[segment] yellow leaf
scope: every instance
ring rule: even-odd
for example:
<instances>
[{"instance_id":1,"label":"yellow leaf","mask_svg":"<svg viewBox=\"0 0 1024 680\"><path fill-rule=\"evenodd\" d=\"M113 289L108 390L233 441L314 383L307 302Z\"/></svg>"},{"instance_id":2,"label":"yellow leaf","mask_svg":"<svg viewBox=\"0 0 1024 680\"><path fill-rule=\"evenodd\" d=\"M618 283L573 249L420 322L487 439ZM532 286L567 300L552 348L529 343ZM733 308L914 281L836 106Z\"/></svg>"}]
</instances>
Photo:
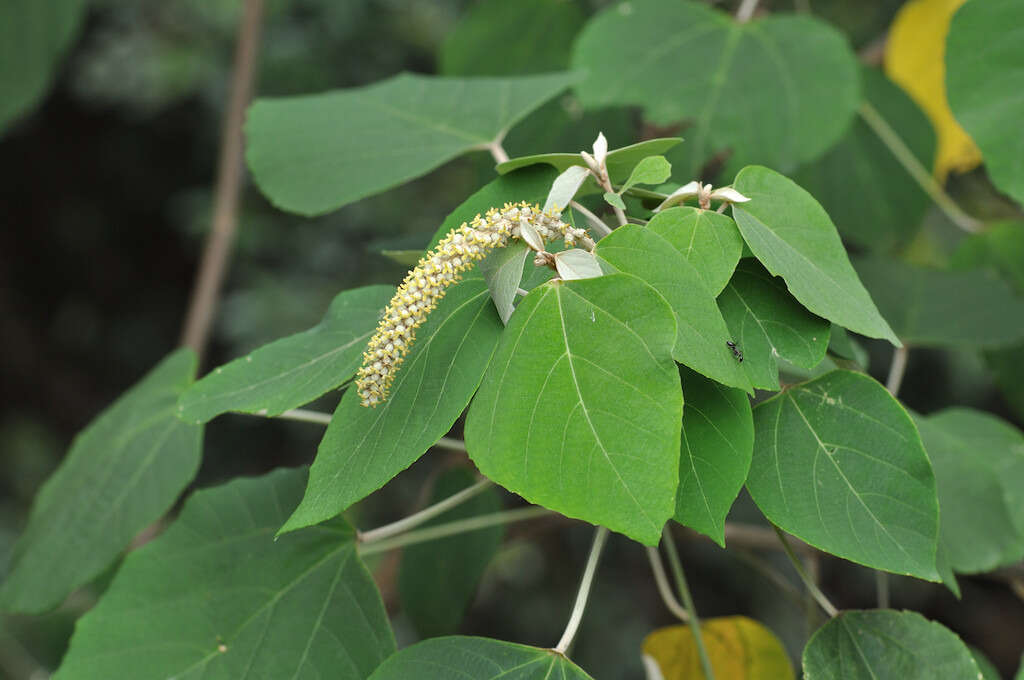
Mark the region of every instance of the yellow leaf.
<instances>
[{"instance_id":1,"label":"yellow leaf","mask_svg":"<svg viewBox=\"0 0 1024 680\"><path fill-rule=\"evenodd\" d=\"M885 71L889 78L902 87L928 115L937 133L938 145L933 174L942 183L951 169L961 173L981 163L981 154L974 142L955 120L948 103L945 82L945 44L952 16L965 0L910 0L898 12L890 29L885 52Z\"/></svg>"},{"instance_id":2,"label":"yellow leaf","mask_svg":"<svg viewBox=\"0 0 1024 680\"><path fill-rule=\"evenodd\" d=\"M701 626L703 638L715 676L720 680L793 680L794 675L789 658L777 637L770 630L753 620L740 615L703 620ZM659 678L651 672L656 667L663 680L703 680L705 676L702 671L691 629L688 625L678 625L659 629L649 634L643 642L644 662L649 669L649 678Z\"/></svg>"}]
</instances>

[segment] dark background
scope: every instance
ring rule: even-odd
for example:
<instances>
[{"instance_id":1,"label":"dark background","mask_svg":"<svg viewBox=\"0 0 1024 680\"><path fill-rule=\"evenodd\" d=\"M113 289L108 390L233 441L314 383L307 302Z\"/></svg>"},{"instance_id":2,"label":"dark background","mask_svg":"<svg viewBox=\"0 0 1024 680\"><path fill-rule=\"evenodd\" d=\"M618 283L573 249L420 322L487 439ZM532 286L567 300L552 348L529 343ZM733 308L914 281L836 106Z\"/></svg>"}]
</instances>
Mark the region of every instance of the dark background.
<instances>
[{"instance_id":1,"label":"dark background","mask_svg":"<svg viewBox=\"0 0 1024 680\"><path fill-rule=\"evenodd\" d=\"M50 91L37 109L0 134L0 493L0 573L41 481L58 464L74 434L177 344L209 219L221 122L227 94L240 3L230 0L94 0ZM377 254L384 248L421 248L448 212L489 177L491 158L479 153L446 165L419 180L314 220L275 211L251 185L244 190L239 236L204 370L316 322L335 293L358 284L399 280L404 268ZM369 83L403 70L435 73L438 49L471 2L460 0L269 0L256 88L259 96L295 94ZM550 647L562 631L590 541L586 527L546 520L514 527L461 631ZM639 641L654 627L673 623L657 597L643 550L620 536L613 536L573 658L599 678L640 678ZM820 620L814 607L790 600L743 557L681 531L684 561L701 615L748 614L774 629L795 655ZM961 576L962 602L939 586L891 576L894 607L913 608L945 624L988 655L1007 677L1016 667L1024 640L1024 605L1003 579ZM311 461L321 432L317 426L228 415L207 428L204 462L195 486ZM955 403L988 409L1020 425L998 394L980 359L973 354L914 351L900 398L922 413ZM0 621L0 676L20 680L56 667L75 620L103 590L104 578L44 618L7 617ZM882 35L899 2L813 2L814 9L846 31L857 48ZM443 454L430 454L366 504L366 527L395 518L421 498L421 488ZM839 607L875 607L873 572L834 558L820 559L822 587ZM375 565L391 612L401 609L393 594L393 559ZM513 140L510 152L575 150L583 143L573 136L548 149ZM981 180L976 176L954 178L950 191L969 201ZM884 378L890 350L870 342L873 375ZM791 569L776 551L761 551L756 556L791 577ZM758 513L741 497L733 516L755 522ZM399 613L395 622L400 643L414 635ZM937 239L949 226L931 214ZM606 3L579 1L586 14ZM790 9L790 2L764 2L769 9ZM614 122L629 125L636 119L626 111ZM330 411L334 396L316 407Z\"/></svg>"}]
</instances>

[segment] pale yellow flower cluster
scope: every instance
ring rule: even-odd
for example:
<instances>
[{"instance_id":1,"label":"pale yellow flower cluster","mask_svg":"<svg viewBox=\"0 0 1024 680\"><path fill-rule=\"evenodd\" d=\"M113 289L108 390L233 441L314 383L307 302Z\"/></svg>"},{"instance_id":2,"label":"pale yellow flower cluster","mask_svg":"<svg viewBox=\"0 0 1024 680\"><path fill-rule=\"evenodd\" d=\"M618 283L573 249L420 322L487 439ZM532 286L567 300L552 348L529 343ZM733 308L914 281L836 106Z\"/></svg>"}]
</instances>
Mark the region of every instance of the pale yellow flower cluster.
<instances>
[{"instance_id":1,"label":"pale yellow flower cluster","mask_svg":"<svg viewBox=\"0 0 1024 680\"><path fill-rule=\"evenodd\" d=\"M562 222L559 215L542 212L538 206L522 202L505 204L500 211L492 207L483 218L478 214L470 224L465 223L452 231L409 272L385 311L376 331L363 355L363 364L357 373L356 384L363 406L375 406L385 400L396 373L414 340L416 330L444 296L448 287L460 279L463 273L495 248L507 245L511 238L519 238L522 225L529 225L545 240L562 237L568 246L587 237L585 231Z\"/></svg>"}]
</instances>

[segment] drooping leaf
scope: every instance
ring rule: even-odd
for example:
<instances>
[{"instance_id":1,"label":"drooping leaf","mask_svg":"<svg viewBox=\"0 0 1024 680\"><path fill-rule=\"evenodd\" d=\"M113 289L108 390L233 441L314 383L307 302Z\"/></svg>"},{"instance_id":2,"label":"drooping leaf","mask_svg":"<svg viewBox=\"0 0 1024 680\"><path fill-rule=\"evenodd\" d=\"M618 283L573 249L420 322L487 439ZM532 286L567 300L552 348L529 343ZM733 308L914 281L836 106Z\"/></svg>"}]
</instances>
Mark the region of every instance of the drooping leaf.
<instances>
[{"instance_id":1,"label":"drooping leaf","mask_svg":"<svg viewBox=\"0 0 1024 680\"><path fill-rule=\"evenodd\" d=\"M976 145L955 119L947 99L944 56L951 17L966 0L911 0L903 5L891 25L886 43L884 64L886 75L908 93L928 116L937 134L938 143L933 172L940 182L944 181L949 171L964 172L978 165L981 160L981 155ZM1000 95L1001 99L1007 96L1005 92Z\"/></svg>"},{"instance_id":2,"label":"drooping leaf","mask_svg":"<svg viewBox=\"0 0 1024 680\"><path fill-rule=\"evenodd\" d=\"M952 632L938 623L926 619L916 612L885 610L843 612L816 632L805 648L803 655L804 679L809 680L969 680L979 678L979 671L965 644Z\"/></svg>"},{"instance_id":3,"label":"drooping leaf","mask_svg":"<svg viewBox=\"0 0 1024 680\"><path fill-rule=\"evenodd\" d=\"M57 605L75 589L93 579L114 561L138 533L162 516L197 472L201 455L202 427L185 423L176 418L176 401L193 380L197 362L193 352L184 349L171 354L104 411L76 437L66 458L37 494L26 528L15 546L6 580L0 590L0 605L10 611L41 612Z\"/></svg>"},{"instance_id":4,"label":"drooping leaf","mask_svg":"<svg viewBox=\"0 0 1024 680\"><path fill-rule=\"evenodd\" d=\"M767 628L752 619L740 615L701 620L701 633L715 677L732 680L791 680L794 676L788 655L780 640ZM655 665L664 680L689 680L704 677L691 627L679 625L659 629L649 634L642 643L646 666Z\"/></svg>"},{"instance_id":5,"label":"drooping leaf","mask_svg":"<svg viewBox=\"0 0 1024 680\"><path fill-rule=\"evenodd\" d=\"M830 339L830 326L828 322L810 313L790 295L781 279L771 276L755 259L745 259L740 262L728 285L718 297L718 304L738 351L742 352L744 359L742 365L755 389L779 390L779 359L808 370L814 368L824 357Z\"/></svg>"},{"instance_id":6,"label":"drooping leaf","mask_svg":"<svg viewBox=\"0 0 1024 680\"><path fill-rule=\"evenodd\" d=\"M946 47L945 62L949 104L953 114L981 150L989 177L996 186L1024 205L1024 167L1019 160L1024 154L1024 139L1014 131L1024 114L1024 52L1020 48L1024 35L1024 6L1015 0L989 0L979 3L969 3L957 10L950 26Z\"/></svg>"},{"instance_id":7,"label":"drooping leaf","mask_svg":"<svg viewBox=\"0 0 1024 680\"><path fill-rule=\"evenodd\" d=\"M389 398L376 408L363 408L355 391L350 389L343 397L321 443L311 471L306 497L281 531L288 531L318 523L335 515L377 489L418 459L426 450L448 432L476 390L502 333L502 325L482 276L473 269L458 283L453 285L423 326L417 329L416 340L396 376ZM495 179L472 195L445 219L432 240L432 246L451 230L492 207L515 201L536 202L542 200L556 174L549 168L530 168Z\"/></svg>"},{"instance_id":8,"label":"drooping leaf","mask_svg":"<svg viewBox=\"0 0 1024 680\"><path fill-rule=\"evenodd\" d=\"M353 376L362 359L362 355L384 309L395 292L394 286L376 285L345 291L335 297L322 321L311 329L272 342L213 371L186 390L179 402L178 416L187 422L202 423L228 411L263 414L273 416L308 403L340 385Z\"/></svg>"},{"instance_id":9,"label":"drooping leaf","mask_svg":"<svg viewBox=\"0 0 1024 680\"><path fill-rule=\"evenodd\" d=\"M685 206L665 210L654 216L646 227L667 240L686 257L701 276L710 292L717 296L727 284L735 269L743 249L743 241L734 221L728 216L711 211Z\"/></svg>"},{"instance_id":10,"label":"drooping leaf","mask_svg":"<svg viewBox=\"0 0 1024 680\"><path fill-rule=\"evenodd\" d=\"M549 649L542 649L486 638L454 636L426 640L406 648L389 658L370 676L369 680L407 680L420 677L429 669L431 680L573 680L593 680L588 675L564 656Z\"/></svg>"},{"instance_id":11,"label":"drooping leaf","mask_svg":"<svg viewBox=\"0 0 1024 680\"><path fill-rule=\"evenodd\" d=\"M860 334L899 343L857 277L834 226L826 213L812 196L789 179L767 168L754 166L745 168L737 176L734 187L752 201L734 205L732 210L740 231L751 250L773 275L783 276L791 294L810 311Z\"/></svg>"},{"instance_id":12,"label":"drooping leaf","mask_svg":"<svg viewBox=\"0 0 1024 680\"><path fill-rule=\"evenodd\" d=\"M338 521L274 541L274 532L303 493L305 470L279 470L259 478L236 480L226 485L198 492L188 500L180 517L163 535L129 555L99 604L79 621L69 651L55 677L59 680L201 678L213 680L272 678L364 680L396 647L380 595L371 577L357 555L352 528Z\"/></svg>"},{"instance_id":13,"label":"drooping leaf","mask_svg":"<svg viewBox=\"0 0 1024 680\"><path fill-rule=\"evenodd\" d=\"M609 151L606 161L611 182L618 183L626 179L633 168L639 161L648 156L662 154L683 141L679 138L660 138L645 141ZM548 153L514 158L497 166L497 172L503 175L518 169L539 164L549 165L561 172L574 165L585 166L585 162L577 151L576 153Z\"/></svg>"},{"instance_id":14,"label":"drooping leaf","mask_svg":"<svg viewBox=\"0 0 1024 680\"><path fill-rule=\"evenodd\" d=\"M564 280L574 280L598 277L603 274L601 266L594 254L583 249L574 248L560 252L555 255L556 270L560 278Z\"/></svg>"},{"instance_id":15,"label":"drooping leaf","mask_svg":"<svg viewBox=\"0 0 1024 680\"><path fill-rule=\"evenodd\" d=\"M312 525L334 516L377 489L414 462L450 429L476 390L501 335L502 324L495 311L486 287L479 275L473 275L450 287L447 294L417 332L416 340L397 373L387 401L374 408L363 407L357 390L349 389L342 398L320 445L310 472L307 492L299 506L280 531L285 532Z\"/></svg>"},{"instance_id":16,"label":"drooping leaf","mask_svg":"<svg viewBox=\"0 0 1024 680\"><path fill-rule=\"evenodd\" d=\"M450 78L403 74L369 86L300 97L258 100L250 107L246 127L248 163L260 188L277 207L306 215L321 214L421 175L470 150L481 149L500 136L525 115L575 81L577 76L569 72L544 75L502 78Z\"/></svg>"},{"instance_id":17,"label":"drooping leaf","mask_svg":"<svg viewBox=\"0 0 1024 680\"><path fill-rule=\"evenodd\" d=\"M950 271L924 267L878 256L856 260L854 265L872 296L900 339L909 344L944 347L989 348L1009 345L1024 337L1024 298L1015 294L1007 284L989 272L981 270L966 270Z\"/></svg>"},{"instance_id":18,"label":"drooping leaf","mask_svg":"<svg viewBox=\"0 0 1024 680\"><path fill-rule=\"evenodd\" d=\"M952 569L962 573L979 573L1019 560L1024 554L1024 435L1010 425L991 415L975 410L954 408L926 417L917 417L917 424L935 473L940 507L940 537Z\"/></svg>"},{"instance_id":19,"label":"drooping leaf","mask_svg":"<svg viewBox=\"0 0 1024 680\"><path fill-rule=\"evenodd\" d=\"M607 526L649 545L657 543L664 523L675 510L682 403L678 372L670 355L676 328L671 310L655 291L631 275L616 274L597 278L544 284L523 299L509 323L480 391L469 410L465 434L470 457L487 477L529 500L575 518Z\"/></svg>"},{"instance_id":20,"label":"drooping leaf","mask_svg":"<svg viewBox=\"0 0 1024 680\"><path fill-rule=\"evenodd\" d=\"M398 586L403 611L411 620L422 637L434 637L454 633L475 593L479 580L500 546L504 532L500 525L409 546L404 549L398 577ZM501 499L492 487L423 525L427 526L501 511ZM431 502L439 502L473 484L477 478L465 468L453 468L439 476Z\"/></svg>"},{"instance_id":21,"label":"drooping leaf","mask_svg":"<svg viewBox=\"0 0 1024 680\"><path fill-rule=\"evenodd\" d=\"M867 375L846 371L834 371L812 381L797 385L754 408L755 446L747 487L761 511L775 524L811 544L833 554L878 569L938 581L935 563L939 527L935 477L912 419L886 389Z\"/></svg>"},{"instance_id":22,"label":"drooping leaf","mask_svg":"<svg viewBox=\"0 0 1024 680\"><path fill-rule=\"evenodd\" d=\"M514 310L514 301L522 279L524 266L530 251L526 244L519 243L497 250L486 257L478 266L485 281L498 314L503 324L507 324Z\"/></svg>"},{"instance_id":23,"label":"drooping leaf","mask_svg":"<svg viewBox=\"0 0 1024 680\"><path fill-rule=\"evenodd\" d=\"M595 255L616 270L639 277L660 293L668 302L676 317L677 333L672 355L676 360L708 377L730 386L752 392L750 381L727 344L731 337L713 296L694 267L672 244L655 232L636 225L627 225L617 229L598 243Z\"/></svg>"},{"instance_id":24,"label":"drooping leaf","mask_svg":"<svg viewBox=\"0 0 1024 680\"><path fill-rule=\"evenodd\" d=\"M572 40L584 22L583 14L575 4L558 0L522 0L510 3L503 0L486 0L469 8L446 38L439 52L439 72L446 75L470 76L489 75L516 75L548 72L565 67L568 63Z\"/></svg>"},{"instance_id":25,"label":"drooping leaf","mask_svg":"<svg viewBox=\"0 0 1024 680\"><path fill-rule=\"evenodd\" d=\"M858 117L845 136L820 159L796 172L794 179L820 201L844 237L862 247L875 251L887 251L910 238L919 227L930 199L874 131ZM865 98L894 130L925 168L933 168L937 138L927 117L908 96L875 69L862 67L861 75Z\"/></svg>"},{"instance_id":26,"label":"drooping leaf","mask_svg":"<svg viewBox=\"0 0 1024 680\"><path fill-rule=\"evenodd\" d=\"M561 210L570 204L589 174L588 167L573 165L561 172L554 182L543 206L544 210Z\"/></svg>"},{"instance_id":27,"label":"drooping leaf","mask_svg":"<svg viewBox=\"0 0 1024 680\"><path fill-rule=\"evenodd\" d=\"M679 486L676 497L675 520L707 535L725 548L724 520L746 479L750 465L754 439L753 421L749 399L742 390L726 387L683 367L680 374L685 397L679 466Z\"/></svg>"},{"instance_id":28,"label":"drooping leaf","mask_svg":"<svg viewBox=\"0 0 1024 680\"><path fill-rule=\"evenodd\" d=\"M715 153L728 152L732 171L750 163L761 163L789 171L821 154L840 138L851 121L860 96L856 60L843 36L825 23L807 16L778 15L739 24L726 14L701 3L672 0L635 0L608 8L590 20L577 39L573 52L572 67L587 71L587 77L575 87L584 106L641 105L646 119L661 126L692 120L685 134L688 142L668 157L679 177L693 179L702 165Z\"/></svg>"},{"instance_id":29,"label":"drooping leaf","mask_svg":"<svg viewBox=\"0 0 1024 680\"><path fill-rule=\"evenodd\" d=\"M44 94L54 74L57 64L77 32L86 4L83 0L51 0L45 3L32 0L5 0L0 6L0 93L0 134L13 120L29 111Z\"/></svg>"}]
</instances>

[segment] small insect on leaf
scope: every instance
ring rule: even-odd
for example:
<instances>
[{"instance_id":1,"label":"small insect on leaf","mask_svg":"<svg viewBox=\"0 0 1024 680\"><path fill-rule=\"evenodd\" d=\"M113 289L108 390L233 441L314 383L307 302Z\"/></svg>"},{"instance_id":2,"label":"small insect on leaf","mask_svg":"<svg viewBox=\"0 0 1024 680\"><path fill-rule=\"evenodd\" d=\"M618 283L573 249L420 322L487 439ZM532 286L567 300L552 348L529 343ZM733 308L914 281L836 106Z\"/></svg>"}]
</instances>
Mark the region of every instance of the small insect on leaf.
<instances>
[{"instance_id":1,"label":"small insect on leaf","mask_svg":"<svg viewBox=\"0 0 1024 680\"><path fill-rule=\"evenodd\" d=\"M730 340L725 343L732 352L734 357L738 362L743 363L743 355L741 350L737 347L736 343Z\"/></svg>"}]
</instances>

